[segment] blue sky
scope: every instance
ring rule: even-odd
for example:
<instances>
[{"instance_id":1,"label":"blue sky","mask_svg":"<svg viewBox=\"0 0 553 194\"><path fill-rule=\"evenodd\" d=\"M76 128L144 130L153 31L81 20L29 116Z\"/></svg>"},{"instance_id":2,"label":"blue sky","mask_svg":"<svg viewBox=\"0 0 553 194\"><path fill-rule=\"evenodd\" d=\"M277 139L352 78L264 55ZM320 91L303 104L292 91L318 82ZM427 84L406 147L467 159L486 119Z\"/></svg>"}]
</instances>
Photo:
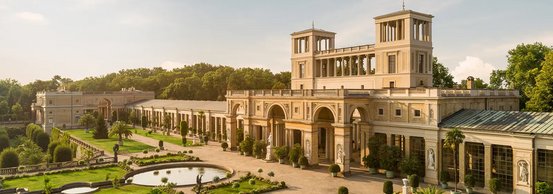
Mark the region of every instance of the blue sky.
<instances>
[{"instance_id":1,"label":"blue sky","mask_svg":"<svg viewBox=\"0 0 553 194\"><path fill-rule=\"evenodd\" d=\"M155 1L147 0L0 0L0 78L13 78L25 84L36 79L48 79L57 74L74 79L81 79L87 76L95 76L130 68L162 66L169 69L183 65L203 62L240 67L250 66L268 68L275 72L290 70L290 33L309 28L314 19L316 27L337 33L336 46L343 47L374 43L374 16L401 10L401 0L377 0L371 1L349 0L331 1L327 0L311 1L284 0L272 1L248 0ZM553 2L545 0L526 1L514 0L446 0L406 0L406 8L434 15L433 27L434 55L449 68L458 81L470 75L488 80L490 70L505 68L507 51L520 43L542 42L547 45L553 45Z\"/></svg>"}]
</instances>

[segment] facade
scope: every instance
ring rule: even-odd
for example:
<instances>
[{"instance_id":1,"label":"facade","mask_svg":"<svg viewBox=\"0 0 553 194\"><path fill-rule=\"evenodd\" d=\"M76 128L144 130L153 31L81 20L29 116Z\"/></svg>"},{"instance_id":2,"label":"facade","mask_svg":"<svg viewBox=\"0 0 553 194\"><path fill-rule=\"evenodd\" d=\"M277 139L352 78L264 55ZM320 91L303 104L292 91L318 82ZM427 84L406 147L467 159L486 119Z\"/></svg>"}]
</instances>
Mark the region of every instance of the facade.
<instances>
[{"instance_id":1,"label":"facade","mask_svg":"<svg viewBox=\"0 0 553 194\"><path fill-rule=\"evenodd\" d=\"M107 119L111 118L112 111L124 110L126 104L143 100L154 99L155 96L153 92L148 92L136 90L133 87L128 89L122 89L121 91L103 92L73 92L61 90L56 92L41 92L37 93L36 102L31 105L33 111L35 116L35 123L41 125L45 131L49 133L53 126L60 127L64 126L68 128L80 127L78 123L80 116L86 113L90 113L97 111Z\"/></svg>"},{"instance_id":2,"label":"facade","mask_svg":"<svg viewBox=\"0 0 553 194\"><path fill-rule=\"evenodd\" d=\"M190 127L208 132L212 140L227 141L233 149L238 145L237 130L243 128L244 134L258 140L268 140L273 147L278 146L300 144L311 165L337 163L347 175L351 168L361 166L361 158L369 154L368 144L371 137L378 137L380 143L400 147L403 156L416 156L424 167L424 181L428 183L438 183L439 171L453 171L453 159L458 157L460 184L464 183L462 176L469 173L477 178L477 187L486 188L491 178L498 178L506 190L515 193L532 193L535 180L553 182L553 120L550 113L531 113L519 112L519 92L514 90L480 90L472 89L473 78L467 78L467 89L432 88L432 20L433 16L409 10L405 10L375 17L375 43L344 48L335 48L336 33L314 28L292 33L291 61L292 85L290 90L251 90L227 91L226 101L153 100L153 93L144 92L108 94L64 93L37 93L37 103L33 105L37 113L37 124L63 123L75 126L75 120L69 121L82 111L99 110L106 114L111 110L124 108L147 118L153 128L161 127L165 116L170 116L171 128L176 129L180 121L187 121ZM462 129L467 136L456 157L442 146L446 132L454 128ZM51 98L63 101L62 106L56 102L48 102ZM73 101L78 98L83 105L66 103Z\"/></svg>"}]
</instances>

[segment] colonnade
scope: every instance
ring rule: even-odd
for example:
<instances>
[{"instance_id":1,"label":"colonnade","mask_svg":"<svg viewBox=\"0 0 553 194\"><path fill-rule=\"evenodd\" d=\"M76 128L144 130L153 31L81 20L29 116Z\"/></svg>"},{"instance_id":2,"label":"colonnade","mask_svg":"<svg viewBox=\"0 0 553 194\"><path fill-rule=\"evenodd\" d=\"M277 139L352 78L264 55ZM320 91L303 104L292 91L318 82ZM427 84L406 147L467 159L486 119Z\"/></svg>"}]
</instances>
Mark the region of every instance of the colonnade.
<instances>
[{"instance_id":1,"label":"colonnade","mask_svg":"<svg viewBox=\"0 0 553 194\"><path fill-rule=\"evenodd\" d=\"M362 55L357 55L338 57L334 58L318 59L315 62L316 73L316 77L329 77L360 76L374 74L373 65L371 61L374 57L374 54L364 54Z\"/></svg>"}]
</instances>

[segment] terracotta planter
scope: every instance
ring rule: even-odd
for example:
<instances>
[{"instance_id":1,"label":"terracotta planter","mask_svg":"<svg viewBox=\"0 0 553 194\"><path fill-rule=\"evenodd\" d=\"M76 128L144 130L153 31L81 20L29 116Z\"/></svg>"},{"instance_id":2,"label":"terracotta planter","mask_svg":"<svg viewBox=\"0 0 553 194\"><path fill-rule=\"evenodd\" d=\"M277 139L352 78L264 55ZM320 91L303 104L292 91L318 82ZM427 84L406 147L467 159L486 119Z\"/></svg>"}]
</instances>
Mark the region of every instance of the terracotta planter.
<instances>
[{"instance_id":1,"label":"terracotta planter","mask_svg":"<svg viewBox=\"0 0 553 194\"><path fill-rule=\"evenodd\" d=\"M392 171L386 170L386 178L391 179L395 177L395 175L394 171Z\"/></svg>"},{"instance_id":2,"label":"terracotta planter","mask_svg":"<svg viewBox=\"0 0 553 194\"><path fill-rule=\"evenodd\" d=\"M330 173L332 177L337 177L337 173L331 172L333 173Z\"/></svg>"}]
</instances>

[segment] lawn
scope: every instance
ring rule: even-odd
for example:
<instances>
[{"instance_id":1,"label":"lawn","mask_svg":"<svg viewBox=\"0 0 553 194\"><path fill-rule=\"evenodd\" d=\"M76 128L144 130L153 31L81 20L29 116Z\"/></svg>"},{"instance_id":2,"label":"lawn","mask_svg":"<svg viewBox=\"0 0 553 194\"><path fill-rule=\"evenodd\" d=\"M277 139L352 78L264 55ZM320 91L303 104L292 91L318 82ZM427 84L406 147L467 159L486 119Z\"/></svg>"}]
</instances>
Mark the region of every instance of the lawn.
<instances>
[{"instance_id":1,"label":"lawn","mask_svg":"<svg viewBox=\"0 0 553 194\"><path fill-rule=\"evenodd\" d=\"M272 185L268 183L261 181L256 181L256 184L254 185L249 184L248 181L241 181L240 183L240 187L238 188L232 188L232 184L212 190L208 191L208 193L213 194L220 194L235 193L246 192L250 192L255 189L262 189L271 187Z\"/></svg>"},{"instance_id":2,"label":"lawn","mask_svg":"<svg viewBox=\"0 0 553 194\"><path fill-rule=\"evenodd\" d=\"M154 133L148 134L148 130L141 129L137 128L133 128L132 131L138 133L136 134L140 135L154 139L159 140L177 145L183 146L182 145L182 141L180 137L176 137L171 135L167 136L168 135L161 134L161 130L156 133ZM193 143L191 139L187 139L186 147L187 146L193 146Z\"/></svg>"},{"instance_id":3,"label":"lawn","mask_svg":"<svg viewBox=\"0 0 553 194\"><path fill-rule=\"evenodd\" d=\"M127 172L119 167L105 167L107 168L102 168L70 172L66 172L54 174L46 175L50 180L53 187L56 188L69 183L78 182L96 182L105 181L107 173L109 173L111 178L118 177L123 177ZM4 188L27 188L31 191L38 190L42 190L44 186L44 176L30 176L32 177L15 178L17 179L4 180L3 183Z\"/></svg>"},{"instance_id":4,"label":"lawn","mask_svg":"<svg viewBox=\"0 0 553 194\"><path fill-rule=\"evenodd\" d=\"M96 194L126 194L130 193L137 194L148 194L151 190L152 188L150 187L134 185L127 185L117 188L113 188L101 189L100 191L93 193Z\"/></svg>"},{"instance_id":5,"label":"lawn","mask_svg":"<svg viewBox=\"0 0 553 194\"><path fill-rule=\"evenodd\" d=\"M185 154L177 154L175 155L164 155L156 157L151 156L144 158L132 158L132 161L136 164L140 166L144 166L154 164L156 164L174 162L191 161L195 159L196 158Z\"/></svg>"},{"instance_id":6,"label":"lawn","mask_svg":"<svg viewBox=\"0 0 553 194\"><path fill-rule=\"evenodd\" d=\"M89 143L109 153L113 153L113 147L118 141L117 135L107 139L94 139L91 132L87 133L83 130L79 129L80 130L69 130L63 131L71 135ZM141 152L146 149L153 149L154 147L129 139L123 139L124 145L119 147L120 152L127 153L136 153Z\"/></svg>"}]
</instances>

